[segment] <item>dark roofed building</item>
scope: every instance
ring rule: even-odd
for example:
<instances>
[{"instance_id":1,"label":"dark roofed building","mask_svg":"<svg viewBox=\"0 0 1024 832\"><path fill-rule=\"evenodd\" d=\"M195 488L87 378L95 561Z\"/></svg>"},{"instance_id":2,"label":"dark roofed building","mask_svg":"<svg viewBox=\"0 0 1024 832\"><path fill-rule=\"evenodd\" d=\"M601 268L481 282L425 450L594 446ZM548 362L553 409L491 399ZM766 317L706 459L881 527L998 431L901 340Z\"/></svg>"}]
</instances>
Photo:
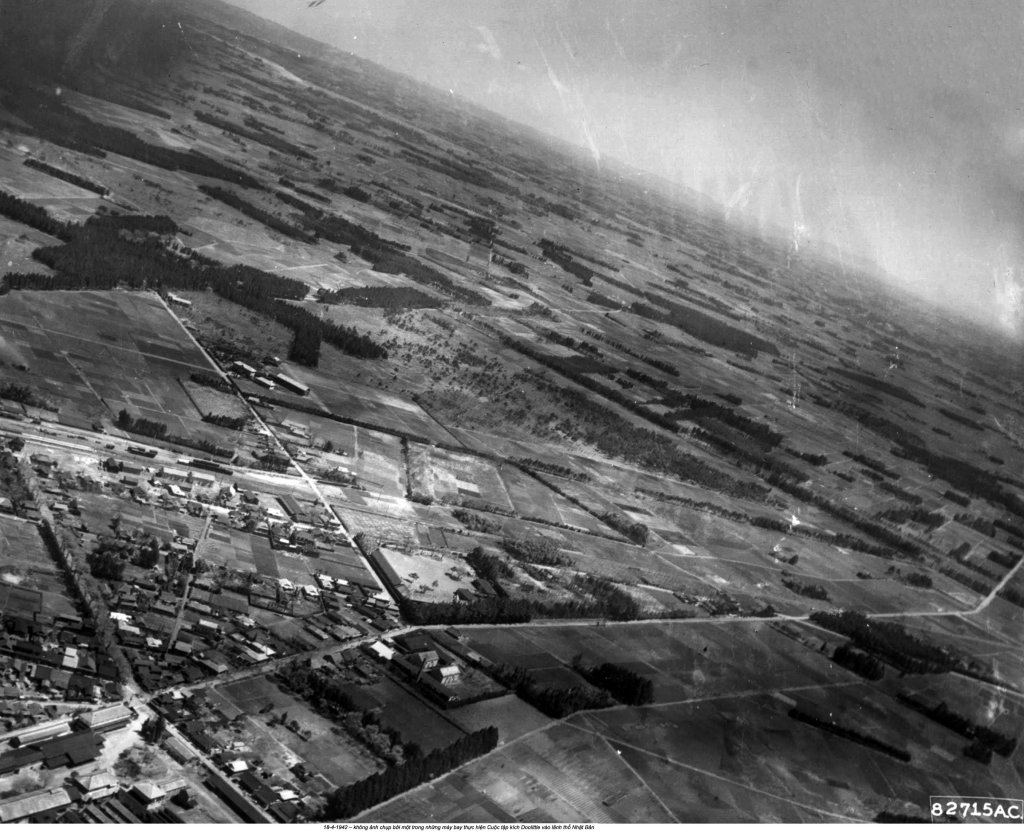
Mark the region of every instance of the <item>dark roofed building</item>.
<instances>
[{"instance_id":1,"label":"dark roofed building","mask_svg":"<svg viewBox=\"0 0 1024 832\"><path fill-rule=\"evenodd\" d=\"M253 806L249 802L239 790L229 781L218 773L210 772L206 781L212 790L240 817L247 823L265 823L265 816Z\"/></svg>"}]
</instances>

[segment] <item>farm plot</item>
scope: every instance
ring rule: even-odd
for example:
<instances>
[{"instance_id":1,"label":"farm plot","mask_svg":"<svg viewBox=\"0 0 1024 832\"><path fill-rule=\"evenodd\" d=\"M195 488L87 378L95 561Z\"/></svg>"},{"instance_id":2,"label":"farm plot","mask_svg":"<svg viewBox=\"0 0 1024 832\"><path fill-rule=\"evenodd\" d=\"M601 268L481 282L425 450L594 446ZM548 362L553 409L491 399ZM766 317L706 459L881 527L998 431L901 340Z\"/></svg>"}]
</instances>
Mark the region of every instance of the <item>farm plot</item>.
<instances>
[{"instance_id":1,"label":"farm plot","mask_svg":"<svg viewBox=\"0 0 1024 832\"><path fill-rule=\"evenodd\" d=\"M48 552L35 525L0 515L0 613L28 617L43 611L51 615L75 612L75 606L68 594L63 574Z\"/></svg>"},{"instance_id":2,"label":"farm plot","mask_svg":"<svg viewBox=\"0 0 1024 832\"><path fill-rule=\"evenodd\" d=\"M1000 774L980 766L965 766L960 753L963 739L898 705L863 683L844 686L768 694L727 694L714 700L591 713L574 717L572 723L593 729L632 760L657 760L670 765L678 775L690 770L729 787L711 806L722 805L737 819L794 819L772 813L779 810L774 801L755 815L762 794L773 795L807 812L824 808L834 816L865 820L892 806L912 805L918 813L937 788L944 794L1004 794L1012 788L1007 769ZM795 706L806 712L831 714L835 722L909 752L910 764L790 718L786 713ZM667 803L690 820L709 818L706 811L673 782L673 789L657 790Z\"/></svg>"},{"instance_id":3,"label":"farm plot","mask_svg":"<svg viewBox=\"0 0 1024 832\"><path fill-rule=\"evenodd\" d=\"M205 524L205 520L191 516L183 512L172 511L153 506L143 505L100 494L80 492L77 496L80 508L82 521L89 531L98 534L108 532L114 517L118 518L119 527L127 534L136 531L154 536L163 542L169 542L176 536L198 538Z\"/></svg>"},{"instance_id":4,"label":"farm plot","mask_svg":"<svg viewBox=\"0 0 1024 832\"><path fill-rule=\"evenodd\" d=\"M594 533L622 538L617 532L598 519L546 485L547 475L541 475L538 481L515 466L505 465L501 467L501 476L516 511L520 516L536 519L557 525L562 524L571 525ZM572 481L555 478L549 478L563 492L572 493ZM610 511L611 507L603 507L598 513Z\"/></svg>"},{"instance_id":5,"label":"farm plot","mask_svg":"<svg viewBox=\"0 0 1024 832\"><path fill-rule=\"evenodd\" d=\"M319 400L332 413L343 419L378 427L404 435L421 438L432 442L453 443L453 437L426 414L420 406L407 399L345 379L343 384L336 375L329 376L319 371L286 363L282 368L282 372L308 385Z\"/></svg>"},{"instance_id":6,"label":"farm plot","mask_svg":"<svg viewBox=\"0 0 1024 832\"><path fill-rule=\"evenodd\" d=\"M304 702L283 691L269 679L261 677L218 687L217 692L248 715L244 738L258 752L278 758L282 768L288 768L298 760L304 761L309 771L322 774L336 786L356 781L383 767L375 757L331 722L318 714ZM286 725L281 725L278 718L287 714ZM266 756L262 756L263 764L273 770ZM293 720L300 727L298 732L290 727Z\"/></svg>"},{"instance_id":7,"label":"farm plot","mask_svg":"<svg viewBox=\"0 0 1024 832\"><path fill-rule=\"evenodd\" d=\"M22 382L51 400L60 410L80 420L113 420L123 407L132 414L167 424L169 433L233 445L239 434L202 422L202 415L183 393L179 381L195 372L210 372L210 364L155 295L145 293L20 291L0 298L0 319L8 344L25 356L28 372Z\"/></svg>"},{"instance_id":8,"label":"farm plot","mask_svg":"<svg viewBox=\"0 0 1024 832\"><path fill-rule=\"evenodd\" d=\"M494 725L499 730L499 744L507 743L525 734L543 727L550 722L549 718L513 694L488 699L450 710L445 714L468 733Z\"/></svg>"},{"instance_id":9,"label":"farm plot","mask_svg":"<svg viewBox=\"0 0 1024 832\"><path fill-rule=\"evenodd\" d=\"M422 788L412 791L362 817L369 822L411 822L416 818L431 817L444 822L509 823L595 822L610 823L671 823L673 819L651 796L644 783L601 738L566 725L558 725L504 746L480 760Z\"/></svg>"},{"instance_id":10,"label":"farm plot","mask_svg":"<svg viewBox=\"0 0 1024 832\"><path fill-rule=\"evenodd\" d=\"M212 529L204 540L200 541L196 551L196 555L212 565L243 572L256 572L274 577L270 572L264 573L257 567L257 550L263 555L263 550L270 551L269 541L265 538L236 530L220 529Z\"/></svg>"},{"instance_id":11,"label":"farm plot","mask_svg":"<svg viewBox=\"0 0 1024 832\"><path fill-rule=\"evenodd\" d=\"M476 628L468 633L468 645L493 661L540 669L570 665L573 657L580 653L586 663L612 662L625 665L654 682L655 703L738 692L825 684L852 676L813 651L803 648L765 623L743 624L706 620L633 625L520 627L513 630Z\"/></svg>"},{"instance_id":12,"label":"farm plot","mask_svg":"<svg viewBox=\"0 0 1024 832\"><path fill-rule=\"evenodd\" d=\"M186 380L182 380L181 384L195 407L204 416L218 416L233 419L248 419L250 415L248 408L237 396Z\"/></svg>"},{"instance_id":13,"label":"farm plot","mask_svg":"<svg viewBox=\"0 0 1024 832\"><path fill-rule=\"evenodd\" d=\"M366 691L382 703L381 723L400 732L405 742L416 742L426 752L447 746L464 734L451 720L433 709L393 679L385 677L380 681L366 687Z\"/></svg>"},{"instance_id":14,"label":"farm plot","mask_svg":"<svg viewBox=\"0 0 1024 832\"><path fill-rule=\"evenodd\" d=\"M410 489L413 496L436 502L447 503L487 504L508 511L513 511L514 507L496 467L488 460L443 449L410 443L408 450Z\"/></svg>"}]
</instances>

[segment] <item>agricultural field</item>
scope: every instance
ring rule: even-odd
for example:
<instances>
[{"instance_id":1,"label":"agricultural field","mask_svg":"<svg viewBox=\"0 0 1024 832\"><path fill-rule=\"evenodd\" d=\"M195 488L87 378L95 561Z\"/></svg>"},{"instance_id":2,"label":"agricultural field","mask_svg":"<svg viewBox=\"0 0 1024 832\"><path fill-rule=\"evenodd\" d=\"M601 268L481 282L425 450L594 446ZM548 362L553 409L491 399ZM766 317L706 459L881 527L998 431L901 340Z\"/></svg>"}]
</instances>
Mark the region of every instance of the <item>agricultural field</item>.
<instances>
[{"instance_id":1,"label":"agricultural field","mask_svg":"<svg viewBox=\"0 0 1024 832\"><path fill-rule=\"evenodd\" d=\"M504 485L499 470L488 460L439 448L410 443L408 450L409 486L411 495L418 500L451 504L484 504L508 512L513 511L514 506Z\"/></svg>"},{"instance_id":2,"label":"agricultural field","mask_svg":"<svg viewBox=\"0 0 1024 832\"><path fill-rule=\"evenodd\" d=\"M18 380L74 424L99 422L110 425L124 408L134 417L149 419L168 425L168 434L232 445L238 433L205 423L200 412L183 393L180 381L197 372L210 373L211 365L155 295L93 292L69 293L29 292L5 295L0 301L0 317L5 333L3 362L25 367Z\"/></svg>"},{"instance_id":3,"label":"agricultural field","mask_svg":"<svg viewBox=\"0 0 1024 832\"><path fill-rule=\"evenodd\" d=\"M264 766L273 771L289 768L301 760L312 774L321 774L337 787L366 776L381 765L372 754L331 722L318 714L302 701L284 691L269 678L258 677L251 680L219 686L215 692L246 714L245 731L246 740L260 756ZM299 724L298 732L290 727L292 721ZM286 716L287 725L280 725L281 716Z\"/></svg>"},{"instance_id":4,"label":"agricultural field","mask_svg":"<svg viewBox=\"0 0 1024 832\"><path fill-rule=\"evenodd\" d=\"M385 675L380 681L362 687L361 691L379 703L381 723L398 731L406 742L415 742L426 751L444 747L460 737L464 733L445 712L439 712L412 693L404 685Z\"/></svg>"},{"instance_id":5,"label":"agricultural field","mask_svg":"<svg viewBox=\"0 0 1024 832\"><path fill-rule=\"evenodd\" d=\"M379 757L273 682L284 661L323 663L385 724L429 753L494 724L500 745L485 756L359 817L373 822L618 823L869 821L881 812L920 815L927 794L1019 794L1022 752L964 754L968 737L906 705L910 693L1016 740L1023 730L1024 429L1018 336L925 303L872 268L820 245L741 226L708 203L615 162L548 141L447 94L223 5L169 0L158 4L84 3L45 21L42 0L0 30L8 72L1 107L0 385L6 481L25 520L0 513L0 614L12 618L76 611L72 591L34 526L54 516L82 564L72 579L101 612L90 640L127 690L189 688L219 707L218 739L275 777L298 762L340 787L384 769ZM352 654L415 620L431 622L443 664L456 655L465 675L447 690L465 698L499 692L487 662L525 669L539 686L592 692L605 661L651 682L653 703L592 709L554 721L513 693L443 711L395 665ZM397 610L359 546L379 550L412 601ZM172 772L163 759L133 747L119 774ZM158 469L210 465L196 453L220 458L214 486ZM55 639L8 625L8 643L56 650ZM792 709L872 736L875 745L794 718ZM108 19L121 20L80 44L67 33ZM306 396L264 379L278 372L309 386ZM202 788L201 805L184 819L221 818ZM451 627L472 656L445 646L439 631ZM313 796L299 818L310 821L324 801ZM50 33L45 39L21 37L29 23Z\"/></svg>"},{"instance_id":6,"label":"agricultural field","mask_svg":"<svg viewBox=\"0 0 1024 832\"><path fill-rule=\"evenodd\" d=\"M453 442L451 435L426 414L419 405L399 395L374 388L353 379L346 379L340 384L337 376L328 376L322 372L285 362L281 367L281 372L309 386L312 391L310 398L341 419L406 435L423 438L433 442Z\"/></svg>"},{"instance_id":7,"label":"agricultural field","mask_svg":"<svg viewBox=\"0 0 1024 832\"><path fill-rule=\"evenodd\" d=\"M31 618L34 614L44 612L49 615L76 614L76 607L69 594L69 590L63 572L48 552L35 525L0 514L0 612L11 616Z\"/></svg>"}]
</instances>

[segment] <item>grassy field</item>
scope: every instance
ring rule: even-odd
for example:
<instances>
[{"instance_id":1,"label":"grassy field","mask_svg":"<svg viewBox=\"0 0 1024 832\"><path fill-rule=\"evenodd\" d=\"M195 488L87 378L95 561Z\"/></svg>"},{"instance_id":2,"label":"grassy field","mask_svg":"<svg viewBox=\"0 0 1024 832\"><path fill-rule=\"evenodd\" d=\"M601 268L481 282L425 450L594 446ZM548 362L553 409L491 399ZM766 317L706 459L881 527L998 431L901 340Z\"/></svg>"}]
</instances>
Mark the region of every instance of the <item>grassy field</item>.
<instances>
[{"instance_id":1,"label":"grassy field","mask_svg":"<svg viewBox=\"0 0 1024 832\"><path fill-rule=\"evenodd\" d=\"M0 514L0 612L29 617L38 612L54 615L65 613L72 614L76 612L74 604L69 596L63 573L48 552L35 525Z\"/></svg>"},{"instance_id":2,"label":"grassy field","mask_svg":"<svg viewBox=\"0 0 1024 832\"><path fill-rule=\"evenodd\" d=\"M382 703L381 720L383 724L399 731L405 741L415 742L426 751L446 746L463 735L463 731L454 725L446 715L442 715L390 678L384 677L381 681L366 687L366 691Z\"/></svg>"},{"instance_id":3,"label":"grassy field","mask_svg":"<svg viewBox=\"0 0 1024 832\"><path fill-rule=\"evenodd\" d=\"M195 372L210 372L210 364L155 295L139 293L21 291L0 298L0 321L4 328L9 361L20 355L29 369L18 380L57 405L59 411L82 420L113 422L122 408L134 415L167 424L169 433L229 445L237 442L238 433L202 422L202 414L182 392L180 381Z\"/></svg>"},{"instance_id":4,"label":"grassy field","mask_svg":"<svg viewBox=\"0 0 1024 832\"><path fill-rule=\"evenodd\" d=\"M512 511L514 507L496 466L487 460L438 448L409 443L408 460L411 493L415 496L443 503L480 502L495 506L506 511Z\"/></svg>"},{"instance_id":5,"label":"grassy field","mask_svg":"<svg viewBox=\"0 0 1024 832\"><path fill-rule=\"evenodd\" d=\"M249 715L245 731L247 741L265 754L274 754L282 765L288 767L301 759L312 773L321 773L336 786L359 780L382 767L381 763L367 750L329 721L264 677L222 686L217 689L220 695ZM308 741L291 729L276 723L286 713L288 723L296 720L302 731L311 733ZM273 769L273 758L262 757L264 766ZM260 712L269 707L270 711L265 714ZM272 717L276 724L269 724Z\"/></svg>"}]
</instances>

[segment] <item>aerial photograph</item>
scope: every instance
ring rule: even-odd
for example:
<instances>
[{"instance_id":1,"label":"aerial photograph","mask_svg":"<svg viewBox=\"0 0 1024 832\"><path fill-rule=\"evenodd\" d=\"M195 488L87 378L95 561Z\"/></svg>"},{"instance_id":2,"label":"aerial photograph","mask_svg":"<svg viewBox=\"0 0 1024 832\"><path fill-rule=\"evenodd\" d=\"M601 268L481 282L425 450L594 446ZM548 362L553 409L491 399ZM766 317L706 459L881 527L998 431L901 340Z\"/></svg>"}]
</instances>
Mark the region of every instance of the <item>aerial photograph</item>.
<instances>
[{"instance_id":1,"label":"aerial photograph","mask_svg":"<svg viewBox=\"0 0 1024 832\"><path fill-rule=\"evenodd\" d=\"M0 823L373 824L582 829L604 824L1016 822L1024 814L1024 290L1024 9L1018 0L738 0L0 0Z\"/></svg>"}]
</instances>

